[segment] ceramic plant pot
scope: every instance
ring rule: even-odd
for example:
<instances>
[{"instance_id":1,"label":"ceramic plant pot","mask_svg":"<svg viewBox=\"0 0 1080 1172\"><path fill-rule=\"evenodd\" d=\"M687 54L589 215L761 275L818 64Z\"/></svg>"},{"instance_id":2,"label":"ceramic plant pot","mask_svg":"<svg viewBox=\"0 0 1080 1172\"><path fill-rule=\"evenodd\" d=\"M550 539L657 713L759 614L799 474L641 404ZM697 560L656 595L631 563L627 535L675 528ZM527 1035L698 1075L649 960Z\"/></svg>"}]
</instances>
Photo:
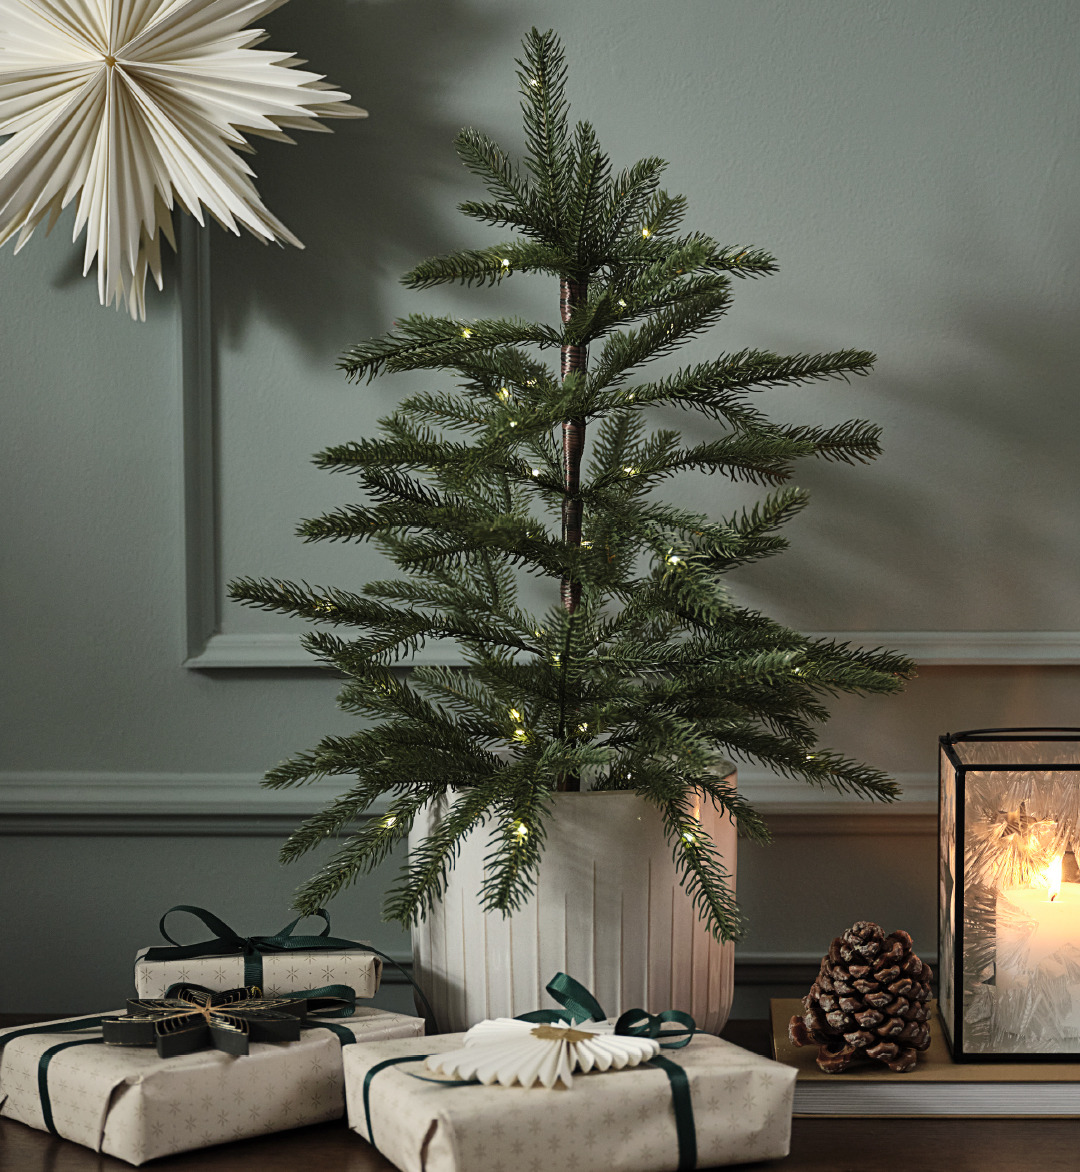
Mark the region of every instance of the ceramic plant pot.
<instances>
[{"instance_id":1,"label":"ceramic plant pot","mask_svg":"<svg viewBox=\"0 0 1080 1172\"><path fill-rule=\"evenodd\" d=\"M414 971L434 1007L440 1031L463 1031L481 1020L555 1007L544 988L555 972L564 971L585 985L610 1015L641 1006L652 1013L672 1008L691 1012L700 1028L715 1033L725 1024L732 1004L734 944L719 944L698 920L691 900L681 886L659 812L635 794L616 792L556 794L534 896L509 919L479 907L484 855L489 852L487 827L480 827L465 839L443 899L413 933ZM695 813L735 876L736 832L733 823L705 801ZM427 835L448 806L433 802L414 825L410 843Z\"/></svg>"}]
</instances>

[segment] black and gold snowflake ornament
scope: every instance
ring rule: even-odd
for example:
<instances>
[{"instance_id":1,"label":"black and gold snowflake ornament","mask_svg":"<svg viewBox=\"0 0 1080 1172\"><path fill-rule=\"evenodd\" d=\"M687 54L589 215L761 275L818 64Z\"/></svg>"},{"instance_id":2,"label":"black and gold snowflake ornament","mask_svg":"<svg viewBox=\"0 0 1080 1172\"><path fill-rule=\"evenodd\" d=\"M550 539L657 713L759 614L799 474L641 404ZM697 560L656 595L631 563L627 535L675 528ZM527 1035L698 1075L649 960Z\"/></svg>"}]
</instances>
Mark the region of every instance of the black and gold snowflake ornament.
<instances>
[{"instance_id":1,"label":"black and gold snowflake ornament","mask_svg":"<svg viewBox=\"0 0 1080 1172\"><path fill-rule=\"evenodd\" d=\"M306 1001L283 998L264 998L257 987L240 988L216 993L196 986L179 986L174 989L175 996L163 999L132 999L127 1002L127 1016L103 1020L103 1042L112 1045L138 1047L155 1046L159 1055L165 1058L209 1048L236 1055L248 1054L249 1042L281 1042L298 1040L307 1005Z\"/></svg>"}]
</instances>

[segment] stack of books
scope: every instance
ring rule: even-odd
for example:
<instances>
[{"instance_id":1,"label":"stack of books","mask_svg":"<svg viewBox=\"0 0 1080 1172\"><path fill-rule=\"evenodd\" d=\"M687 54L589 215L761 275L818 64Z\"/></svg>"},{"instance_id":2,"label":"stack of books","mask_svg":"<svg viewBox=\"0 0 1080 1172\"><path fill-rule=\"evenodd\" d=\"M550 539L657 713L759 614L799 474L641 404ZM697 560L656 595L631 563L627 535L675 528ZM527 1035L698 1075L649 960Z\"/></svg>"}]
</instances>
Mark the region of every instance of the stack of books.
<instances>
[{"instance_id":1,"label":"stack of books","mask_svg":"<svg viewBox=\"0 0 1080 1172\"><path fill-rule=\"evenodd\" d=\"M803 1010L800 1000L779 999L771 1002L773 1042L775 1059L798 1069L793 1110L796 1116L925 1116L956 1117L983 1116L1080 1116L1080 1063L955 1063L951 1058L940 1020L934 1020L931 1047L919 1056L917 1070L899 1075L880 1064L865 1063L840 1074L823 1074L816 1065L817 1046L795 1047L788 1039L787 1029L790 1018Z\"/></svg>"}]
</instances>

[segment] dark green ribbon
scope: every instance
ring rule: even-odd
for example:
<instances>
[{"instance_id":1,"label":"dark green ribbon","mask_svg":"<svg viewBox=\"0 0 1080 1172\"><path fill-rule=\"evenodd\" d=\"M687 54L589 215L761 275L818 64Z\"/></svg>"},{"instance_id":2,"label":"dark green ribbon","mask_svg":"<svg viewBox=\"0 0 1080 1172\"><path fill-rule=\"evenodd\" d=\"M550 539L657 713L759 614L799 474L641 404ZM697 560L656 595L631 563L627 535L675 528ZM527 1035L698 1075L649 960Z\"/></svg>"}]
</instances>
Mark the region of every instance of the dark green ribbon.
<instances>
[{"instance_id":1,"label":"dark green ribbon","mask_svg":"<svg viewBox=\"0 0 1080 1172\"><path fill-rule=\"evenodd\" d=\"M59 1135L54 1121L50 1096L48 1090L48 1069L53 1057L58 1053L72 1047L103 1043L102 1038L73 1040L58 1044L48 1049L41 1055L38 1068L38 1086L43 1118L47 1130L54 1135Z\"/></svg>"},{"instance_id":2,"label":"dark green ribbon","mask_svg":"<svg viewBox=\"0 0 1080 1172\"><path fill-rule=\"evenodd\" d=\"M244 986L264 988L263 955L295 950L308 951L358 949L375 954L398 970L412 987L433 1026L437 1027L436 1017L423 991L408 972L393 958L369 944L330 936L330 919L324 909L312 913L325 921L324 931L317 935L292 935L293 930L303 917L297 917L274 935L243 937L218 917L205 909L190 905L176 905L164 914L159 923L159 930L170 946L158 946L148 949L140 959L151 961L172 961L222 955L242 955L244 959ZM175 912L185 912L196 916L216 936L209 940L187 945L177 944L164 928L168 916Z\"/></svg>"},{"instance_id":3,"label":"dark green ribbon","mask_svg":"<svg viewBox=\"0 0 1080 1172\"><path fill-rule=\"evenodd\" d=\"M622 1014L617 1020L614 1032L618 1035L645 1037L658 1040L663 1049L678 1049L687 1045L698 1030L695 1022L691 1015L682 1011L669 1010L653 1015L641 1009L632 1009ZM663 1027L670 1022L681 1028L669 1029Z\"/></svg>"},{"instance_id":4,"label":"dark green ribbon","mask_svg":"<svg viewBox=\"0 0 1080 1172\"><path fill-rule=\"evenodd\" d=\"M685 1069L675 1062L662 1056L657 1056L648 1064L663 1070L669 1081L675 1117L679 1157L678 1172L688 1172L697 1166L696 1126L694 1119L689 1081Z\"/></svg>"},{"instance_id":5,"label":"dark green ribbon","mask_svg":"<svg viewBox=\"0 0 1080 1172\"><path fill-rule=\"evenodd\" d=\"M598 1021L606 1020L607 1015L590 991L566 973L558 972L545 987L551 997L564 1007L562 1010L540 1010L520 1015L519 1020L548 1024L565 1021L568 1016L572 1025L589 1020Z\"/></svg>"},{"instance_id":6,"label":"dark green ribbon","mask_svg":"<svg viewBox=\"0 0 1080 1172\"><path fill-rule=\"evenodd\" d=\"M302 1028L325 1028L336 1034L341 1045L355 1044L357 1040L354 1032L346 1026L337 1023L315 1018L304 1018L301 1022Z\"/></svg>"},{"instance_id":7,"label":"dark green ribbon","mask_svg":"<svg viewBox=\"0 0 1080 1172\"><path fill-rule=\"evenodd\" d=\"M642 1009L632 1009L623 1013L617 1020L614 1032L618 1035L644 1037L659 1040L662 1048L670 1049L681 1048L689 1043L697 1029L695 1021L690 1014L676 1010L669 1010L653 1015ZM607 1015L590 991L567 974L560 972L555 975L546 987L547 992L564 1008L560 1010L541 1010L519 1015L518 1020L547 1024L570 1020L570 1024L578 1024L590 1020L599 1022L607 1019ZM681 1028L663 1029L670 1022Z\"/></svg>"},{"instance_id":8,"label":"dark green ribbon","mask_svg":"<svg viewBox=\"0 0 1080 1172\"><path fill-rule=\"evenodd\" d=\"M355 942L330 936L330 922L327 913L321 909L314 914L325 921L324 930L316 936L293 936L293 930L302 917L297 917L274 935L243 937L214 914L205 909L189 905L177 905L167 911L159 921L159 930L170 946L157 946L145 952L143 959L153 961L172 961L210 956L239 955L244 956L244 985L262 988L264 984L263 971L263 954L295 950L313 951L322 950L337 950L363 947ZM169 934L165 926L168 916L175 912L185 912L194 916L216 935L211 939L187 945L178 944Z\"/></svg>"},{"instance_id":9,"label":"dark green ribbon","mask_svg":"<svg viewBox=\"0 0 1080 1172\"><path fill-rule=\"evenodd\" d=\"M355 1034L351 1029L323 1019L331 1017L352 1016L356 998L352 987L341 985L331 985L312 990L281 994L281 999L297 1001L307 1000L307 1011L299 1017L301 1028L327 1028L337 1035L342 1046L356 1043ZM176 983L168 987L165 994L166 1000L178 994L180 990L194 990L212 995L215 991L205 987L188 983ZM319 1007L319 1001L327 1002L326 1007ZM312 1013L320 1014L316 1018Z\"/></svg>"},{"instance_id":10,"label":"dark green ribbon","mask_svg":"<svg viewBox=\"0 0 1080 1172\"><path fill-rule=\"evenodd\" d=\"M38 1087L43 1119L46 1129L54 1135L60 1135L55 1125L48 1085L48 1070L54 1056L71 1047L94 1044L104 1044L101 1037L69 1040L48 1048L40 1057L38 1065ZM0 1050L7 1043L19 1037L38 1034L77 1032L83 1030L100 1029L104 1016L96 1016L69 1021L30 1026L14 1030L0 1036ZM303 1016L301 1020L301 1028L324 1028L334 1033L342 1046L355 1043L357 1039L353 1031L337 1023Z\"/></svg>"},{"instance_id":11,"label":"dark green ribbon","mask_svg":"<svg viewBox=\"0 0 1080 1172\"><path fill-rule=\"evenodd\" d=\"M307 1013L325 1017L340 1018L354 1016L357 997L353 987L345 985L327 985L315 989L278 993L277 997L287 1000L303 1000L308 1002ZM167 988L164 995L165 1000L177 997L182 989L192 989L208 994L213 994L215 990L188 982L177 982Z\"/></svg>"},{"instance_id":12,"label":"dark green ribbon","mask_svg":"<svg viewBox=\"0 0 1080 1172\"><path fill-rule=\"evenodd\" d=\"M671 1049L682 1048L690 1042L697 1029L693 1016L682 1011L669 1010L653 1015L642 1009L632 1009L623 1013L617 1020L614 1032L618 1035L650 1038L658 1041L662 1048ZM518 1016L520 1020L549 1024L570 1019L571 1025L589 1021L604 1021L608 1017L590 991L567 974L560 972L546 986L547 992L562 1006L563 1010L540 1010ZM688 1077L681 1065L658 1055L649 1064L663 1070L669 1081L675 1118L679 1155L679 1172L697 1168L696 1132ZM664 1029L668 1024L675 1024L676 1029Z\"/></svg>"},{"instance_id":13,"label":"dark green ribbon","mask_svg":"<svg viewBox=\"0 0 1080 1172\"><path fill-rule=\"evenodd\" d=\"M91 1044L101 1044L100 1038L70 1040L47 1049L40 1057L38 1068L38 1085L43 1118L46 1129L55 1135L59 1134L55 1126L47 1079L48 1069L54 1055L70 1047ZM65 1033L100 1028L103 1017L98 1016L20 1028L0 1035L0 1049L9 1042L17 1038L34 1034Z\"/></svg>"},{"instance_id":14,"label":"dark green ribbon","mask_svg":"<svg viewBox=\"0 0 1080 1172\"><path fill-rule=\"evenodd\" d=\"M421 1061L430 1056L426 1054L408 1055L384 1060L371 1067L366 1074L362 1090L362 1098L365 1115L365 1125L368 1132L368 1140L374 1149L379 1150L374 1140L370 1110L370 1088L374 1075L386 1068L403 1063Z\"/></svg>"}]
</instances>

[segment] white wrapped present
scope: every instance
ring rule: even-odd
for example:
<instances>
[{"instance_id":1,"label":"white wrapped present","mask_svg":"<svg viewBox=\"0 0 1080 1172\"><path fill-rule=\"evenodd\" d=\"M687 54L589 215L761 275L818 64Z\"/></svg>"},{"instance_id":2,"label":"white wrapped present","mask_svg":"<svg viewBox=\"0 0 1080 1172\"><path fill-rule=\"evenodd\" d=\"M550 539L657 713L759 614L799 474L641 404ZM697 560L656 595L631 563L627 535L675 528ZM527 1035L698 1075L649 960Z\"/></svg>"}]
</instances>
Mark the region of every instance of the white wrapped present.
<instances>
[{"instance_id":1,"label":"white wrapped present","mask_svg":"<svg viewBox=\"0 0 1080 1172\"><path fill-rule=\"evenodd\" d=\"M383 963L376 951L356 942L329 936L330 922L324 911L316 914L326 922L322 935L293 935L297 919L273 935L243 937L208 910L188 905L173 907L161 918L160 930L168 943L139 950L135 963L135 985L139 998L162 998L170 986L181 984L199 985L215 991L257 985L266 996L285 996L328 986L348 986L358 998L371 998L379 989ZM166 920L174 912L188 913L202 922L215 935L196 944L178 944L165 929Z\"/></svg>"},{"instance_id":2,"label":"white wrapped present","mask_svg":"<svg viewBox=\"0 0 1080 1172\"><path fill-rule=\"evenodd\" d=\"M262 959L262 982L259 986L267 997L277 997L328 986L347 986L353 989L357 998L372 998L379 989L382 971L382 960L372 952L359 948L351 950L323 951L297 951L263 954ZM216 991L245 986L245 957L241 954L185 958L174 960L144 958L146 953L157 949L142 949L136 955L134 973L137 995L143 998L162 998L169 987L179 984L196 984Z\"/></svg>"},{"instance_id":3,"label":"white wrapped present","mask_svg":"<svg viewBox=\"0 0 1080 1172\"><path fill-rule=\"evenodd\" d=\"M685 1048L663 1051L663 1062L573 1075L571 1088L432 1081L438 1077L422 1062L401 1059L460 1050L466 1035L457 1034L345 1048L344 1059L349 1126L404 1172L524 1172L537 1157L545 1168L572 1167L578 1172L673 1172L682 1167L710 1167L783 1157L789 1152L794 1070L712 1036L698 1033ZM582 1022L573 1029L588 1032L591 1023Z\"/></svg>"},{"instance_id":4,"label":"white wrapped present","mask_svg":"<svg viewBox=\"0 0 1080 1172\"><path fill-rule=\"evenodd\" d=\"M329 1025L304 1028L298 1041L279 1043L251 1043L248 1054L236 1056L207 1049L162 1060L153 1049L102 1045L99 1030L78 1030L76 1025L89 1019L66 1019L71 1028L29 1033L41 1026L0 1031L0 1114L136 1165L161 1156L335 1119L344 1114L342 1050L363 1048L358 1044L396 1038L414 1041L423 1034L424 1022L420 1019L363 1006L354 1016L332 1023L353 1033L357 1046Z\"/></svg>"}]
</instances>

